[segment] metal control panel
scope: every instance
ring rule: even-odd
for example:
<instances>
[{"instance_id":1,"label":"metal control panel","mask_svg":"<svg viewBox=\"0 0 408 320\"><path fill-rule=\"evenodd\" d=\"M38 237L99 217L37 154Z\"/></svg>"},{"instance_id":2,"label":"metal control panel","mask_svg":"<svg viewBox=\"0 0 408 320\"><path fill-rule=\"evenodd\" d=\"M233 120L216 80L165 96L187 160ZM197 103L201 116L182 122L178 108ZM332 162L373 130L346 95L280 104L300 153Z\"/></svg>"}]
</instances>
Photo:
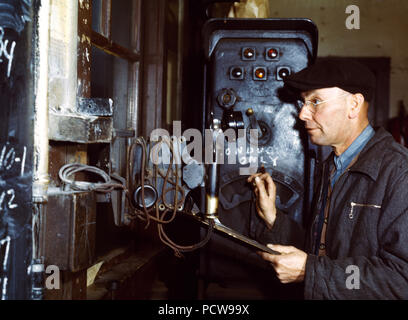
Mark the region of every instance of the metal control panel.
<instances>
[{"instance_id":1,"label":"metal control panel","mask_svg":"<svg viewBox=\"0 0 408 320\"><path fill-rule=\"evenodd\" d=\"M205 99L205 128L211 128L212 123L220 123L223 130L234 129L236 133L235 147L228 143L224 143L224 163L219 166L219 219L223 224L240 233L251 238L256 238L256 233L262 222L256 213L252 188L247 182L248 175L242 175L242 168L263 166L271 175L277 187L277 207L288 214L292 219L301 224L304 222L304 213L309 201L309 190L310 166L308 138L302 123L298 118L297 96L285 88L283 79L292 73L297 72L308 66L315 59L317 50L317 30L312 21L305 19L216 19L208 21L204 28L206 63L204 70L206 82ZM202 254L200 274L209 281L245 281L251 278L254 285L266 285L265 280L253 280L253 273L260 274L262 266L253 249L247 248L233 241L214 235ZM226 160L232 153L235 163ZM255 143L250 139L254 131L256 136ZM250 266L255 267L254 272Z\"/></svg>"},{"instance_id":2,"label":"metal control panel","mask_svg":"<svg viewBox=\"0 0 408 320\"><path fill-rule=\"evenodd\" d=\"M302 70L313 60L316 52L316 30L312 22L308 20L265 19L261 21L231 19L222 24L216 20L210 21L205 28L208 32L207 101L207 114L223 123L223 129L234 128L237 133L237 146L235 150L225 143L225 158L235 152L235 164L224 162L220 169L220 201L224 210L231 210L243 203L250 200L251 194L249 186L242 185L243 178L238 169L251 165L264 166L278 185L277 204L280 209L291 215L293 219L301 223L304 203L304 184L307 179L308 151L307 135L298 116L299 109L296 103L296 97L285 91L283 79L292 73ZM250 129L257 131L257 144L251 143ZM237 130L242 128L240 137ZM212 119L207 119L209 126Z\"/></svg>"}]
</instances>

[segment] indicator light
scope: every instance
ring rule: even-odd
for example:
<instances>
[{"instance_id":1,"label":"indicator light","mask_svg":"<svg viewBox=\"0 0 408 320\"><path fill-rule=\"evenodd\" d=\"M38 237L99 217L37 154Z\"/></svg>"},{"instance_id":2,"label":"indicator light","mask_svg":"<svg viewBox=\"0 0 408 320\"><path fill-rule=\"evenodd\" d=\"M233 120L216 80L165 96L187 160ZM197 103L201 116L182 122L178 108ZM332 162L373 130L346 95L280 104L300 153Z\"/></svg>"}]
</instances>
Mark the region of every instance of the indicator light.
<instances>
[{"instance_id":1,"label":"indicator light","mask_svg":"<svg viewBox=\"0 0 408 320\"><path fill-rule=\"evenodd\" d=\"M243 68L239 67L232 67L230 73L230 78L234 80L240 80L244 78L244 72Z\"/></svg>"},{"instance_id":2,"label":"indicator light","mask_svg":"<svg viewBox=\"0 0 408 320\"><path fill-rule=\"evenodd\" d=\"M250 48L243 48L242 51L242 56L243 60L255 60L256 57L255 50L256 49L252 48L248 47Z\"/></svg>"},{"instance_id":3,"label":"indicator light","mask_svg":"<svg viewBox=\"0 0 408 320\"><path fill-rule=\"evenodd\" d=\"M278 50L274 48L268 48L267 51L267 58L272 59L276 59L278 56Z\"/></svg>"},{"instance_id":4,"label":"indicator light","mask_svg":"<svg viewBox=\"0 0 408 320\"><path fill-rule=\"evenodd\" d=\"M278 67L277 70L277 74L276 76L277 80L282 80L289 75L290 75L290 68L288 67Z\"/></svg>"},{"instance_id":5,"label":"indicator light","mask_svg":"<svg viewBox=\"0 0 408 320\"><path fill-rule=\"evenodd\" d=\"M254 80L266 80L267 76L267 73L266 68L262 67L256 67L254 70Z\"/></svg>"}]
</instances>

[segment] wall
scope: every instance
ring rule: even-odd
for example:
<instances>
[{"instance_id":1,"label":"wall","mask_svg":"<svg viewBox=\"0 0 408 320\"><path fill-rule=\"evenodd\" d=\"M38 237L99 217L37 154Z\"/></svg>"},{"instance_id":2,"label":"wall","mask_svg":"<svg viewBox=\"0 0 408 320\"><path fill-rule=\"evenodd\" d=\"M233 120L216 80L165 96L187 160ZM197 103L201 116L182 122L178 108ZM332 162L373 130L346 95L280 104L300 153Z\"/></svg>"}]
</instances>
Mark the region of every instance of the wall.
<instances>
[{"instance_id":1,"label":"wall","mask_svg":"<svg viewBox=\"0 0 408 320\"><path fill-rule=\"evenodd\" d=\"M319 30L319 47L318 56L323 57L333 55L337 56L380 57L391 57L390 117L397 115L398 111L398 101L403 100L408 110L408 43L407 39L408 25L408 0L402 0L274 0L270 0L270 18L304 17L312 19L316 24ZM360 10L360 30L348 30L345 25L346 18L350 15L345 12L347 5L357 5Z\"/></svg>"},{"instance_id":2,"label":"wall","mask_svg":"<svg viewBox=\"0 0 408 320\"><path fill-rule=\"evenodd\" d=\"M33 182L35 175L34 145L34 125L38 120L38 97L41 97L41 81L40 62L43 58L39 36L42 30L37 23L38 19L45 12L44 5L40 6L38 1L18 1L0 0L0 300L19 300L32 298L37 299L41 294L40 290L32 289L38 282L31 284L31 279L38 279L33 264L35 257L33 239L37 240L34 225L40 209L32 203L33 195Z\"/></svg>"}]
</instances>

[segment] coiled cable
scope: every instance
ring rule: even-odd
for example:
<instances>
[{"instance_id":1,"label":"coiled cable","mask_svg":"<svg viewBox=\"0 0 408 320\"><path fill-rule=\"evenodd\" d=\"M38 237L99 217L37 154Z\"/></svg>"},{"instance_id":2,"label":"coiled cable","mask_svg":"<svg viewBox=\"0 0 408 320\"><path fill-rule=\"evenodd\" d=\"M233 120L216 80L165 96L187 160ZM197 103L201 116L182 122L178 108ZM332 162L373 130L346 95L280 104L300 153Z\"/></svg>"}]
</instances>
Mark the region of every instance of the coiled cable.
<instances>
[{"instance_id":1,"label":"coiled cable","mask_svg":"<svg viewBox=\"0 0 408 320\"><path fill-rule=\"evenodd\" d=\"M149 225L151 220L157 222L158 234L161 241L173 250L176 256L182 257L181 252L190 252L202 247L210 240L214 227L214 221L209 221L209 226L208 231L203 240L196 244L184 246L177 244L168 237L164 230L164 225L172 222L175 218L180 204L184 203L185 199L184 189L180 185L180 178L177 160L175 165L174 160L178 155L175 154L171 141L172 140L167 137L156 143L161 144L166 142L171 154L170 161L165 174L161 170L156 163L154 166L154 179L157 188L157 175L159 175L163 178L163 182L161 196L162 203L165 207L164 211L160 213L157 201L154 206L149 210L145 207L144 192L145 170L147 151L147 144L143 137L140 137L135 140L135 143L141 145L142 149L141 184L141 200L143 207L144 216L147 222L146 225L146 229ZM170 191L174 192L173 204L166 203L165 196ZM172 212L170 218L165 219L168 212ZM155 216L150 213L153 210L155 210ZM178 199L178 194L180 194L182 198ZM172 175L175 180L170 179ZM170 187L166 188L169 183ZM133 150L133 146L129 149Z\"/></svg>"},{"instance_id":2,"label":"coiled cable","mask_svg":"<svg viewBox=\"0 0 408 320\"><path fill-rule=\"evenodd\" d=\"M129 191L125 185L113 181L109 175L101 169L93 166L77 163L66 164L59 169L59 177L64 184L68 186L73 190L84 191L92 191L104 193L109 193L116 189L122 189L126 194L130 206L133 210L136 217L146 222L146 229L149 225L151 220L157 222L158 233L161 241L166 245L173 249L176 256L181 257L181 252L189 252L202 247L210 240L214 227L214 222L210 219L208 231L204 239L198 243L191 245L182 246L177 244L170 239L164 230L164 225L172 222L175 218L180 205L184 203L185 197L184 189L180 185L180 178L178 165L174 163L175 153L169 139L164 139L170 150L171 154L170 163L165 174L161 170L155 163L154 168L154 177L157 183L157 174L163 178L161 197L162 202L165 207L164 211L160 213L157 201L152 208L147 209L145 204L144 191L145 173L146 169L147 147L146 141L142 137L135 139L135 145L139 144L142 148L141 181L141 201L143 206L143 210L135 208L130 198ZM80 172L86 172L95 174L102 178L104 182L95 182L76 180L71 177ZM167 203L165 198L166 194L171 191L175 192L172 204ZM132 153L133 155L134 145L132 145L128 157L129 160L133 160ZM129 165L132 171L133 161L130 161ZM166 215L171 212L170 218L166 218ZM134 185L132 176L130 186ZM154 209L155 215L151 214ZM179 200L179 194L182 196ZM159 142L163 144L163 140Z\"/></svg>"},{"instance_id":3,"label":"coiled cable","mask_svg":"<svg viewBox=\"0 0 408 320\"><path fill-rule=\"evenodd\" d=\"M127 190L126 186L120 183L113 182L110 176L104 171L96 167L78 163L69 163L71 164L66 164L60 168L59 173L59 177L64 184L70 186L70 188L74 190L85 191L94 191L103 193L107 193L111 192L115 189L120 189ZM84 172L84 171L96 174L102 178L105 182L97 182L81 181L70 179L71 176L79 172Z\"/></svg>"}]
</instances>

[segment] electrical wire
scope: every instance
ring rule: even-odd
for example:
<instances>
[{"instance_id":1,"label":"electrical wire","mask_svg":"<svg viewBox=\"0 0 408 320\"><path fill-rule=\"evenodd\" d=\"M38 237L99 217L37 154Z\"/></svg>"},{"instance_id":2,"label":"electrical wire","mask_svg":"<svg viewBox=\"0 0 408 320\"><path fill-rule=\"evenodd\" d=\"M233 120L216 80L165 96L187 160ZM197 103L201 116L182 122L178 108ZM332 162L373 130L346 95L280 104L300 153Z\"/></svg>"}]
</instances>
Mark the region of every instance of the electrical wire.
<instances>
[{"instance_id":1,"label":"electrical wire","mask_svg":"<svg viewBox=\"0 0 408 320\"><path fill-rule=\"evenodd\" d=\"M139 144L142 148L141 184L141 199L146 222L146 229L149 225L151 220L157 222L157 228L159 237L162 242L173 250L176 256L182 257L181 252L190 252L202 247L210 240L214 227L214 221L209 221L209 226L208 231L204 239L197 244L183 246L176 243L169 238L164 229L164 225L174 221L178 211L185 200L185 194L184 190L180 185L180 179L178 165L174 163L174 160L177 156L169 139L163 139L157 142L159 148L162 143L166 143L171 153L170 162L165 173L159 168L157 164L154 164L153 171L155 186L157 189L157 179L159 174L163 178L163 182L161 196L162 203L165 207L164 211L160 214L158 199L153 207L149 210L145 207L144 189L145 176L146 172L145 168L146 164L147 148L147 144L143 137L140 137L135 140L135 144ZM166 194L172 191L174 192L173 205L166 202ZM172 212L171 217L166 219L166 215L170 212ZM130 149L132 153L135 146L132 145ZM155 209L155 217L150 212ZM130 158L134 158L132 154ZM170 185L169 189L166 185ZM171 178L174 177L175 181Z\"/></svg>"},{"instance_id":2,"label":"electrical wire","mask_svg":"<svg viewBox=\"0 0 408 320\"><path fill-rule=\"evenodd\" d=\"M196 244L183 246L176 243L169 238L164 229L164 225L173 222L176 217L178 211L181 211L181 206L185 200L185 192L181 184L178 165L178 160L174 165L174 161L177 156L169 139L164 139L157 143L166 143L171 154L170 161L165 174L155 163L153 169L153 177L155 181L155 185L157 190L157 179L159 175L163 179L163 183L161 191L161 201L165 209L160 213L158 198L151 209L147 209L145 202L145 190L144 186L146 181L147 148L147 144L143 137L138 137L132 144L129 149L127 157L130 172L133 176L128 183L132 189L135 187L133 172L134 154L134 148L139 144L142 149L141 172L141 178L140 176L142 211L134 206L129 194L129 189L121 183L114 182L108 174L101 169L96 167L78 163L72 163L62 166L59 171L59 176L62 182L73 190L86 191L92 191L104 193L109 193L116 189L121 189L126 193L126 197L130 206L133 210L133 215L146 223L145 229L150 225L150 221L156 222L160 240L166 245L170 247L178 257L182 257L181 252L189 252L202 247L210 240L214 227L214 221L210 220L208 231L203 240ZM102 178L103 182L78 181L71 177L80 172L86 172L95 174ZM166 195L170 192L174 192L173 203L171 204L166 201ZM170 218L166 218L166 215L171 212Z\"/></svg>"},{"instance_id":3,"label":"electrical wire","mask_svg":"<svg viewBox=\"0 0 408 320\"><path fill-rule=\"evenodd\" d=\"M121 189L126 190L127 188L123 184L119 183L112 182L111 177L104 171L96 167L78 163L69 163L71 164L66 164L60 168L59 172L59 176L61 180L65 185L69 185L73 190L86 191L94 191L103 193L107 193L111 192L115 189ZM98 182L80 181L69 179L69 177L79 172L84 172L84 171L96 174L100 176L105 182Z\"/></svg>"}]
</instances>

